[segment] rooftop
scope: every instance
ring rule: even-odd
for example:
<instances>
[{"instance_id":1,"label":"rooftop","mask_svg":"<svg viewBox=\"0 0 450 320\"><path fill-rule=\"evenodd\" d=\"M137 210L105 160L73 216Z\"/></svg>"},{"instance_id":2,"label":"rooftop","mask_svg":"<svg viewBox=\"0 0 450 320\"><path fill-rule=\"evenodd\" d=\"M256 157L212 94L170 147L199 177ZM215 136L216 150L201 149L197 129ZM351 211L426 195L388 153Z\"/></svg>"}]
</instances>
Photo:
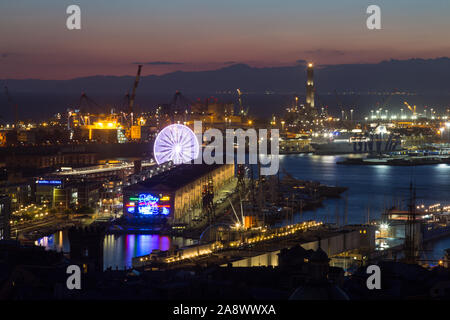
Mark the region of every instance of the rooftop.
<instances>
[{"instance_id":1,"label":"rooftop","mask_svg":"<svg viewBox=\"0 0 450 320\"><path fill-rule=\"evenodd\" d=\"M214 164L210 165L204 164L181 164L168 171L161 173L146 180L125 188L125 191L135 191L157 189L161 189L167 191L174 191L219 168L224 165L220 164Z\"/></svg>"}]
</instances>

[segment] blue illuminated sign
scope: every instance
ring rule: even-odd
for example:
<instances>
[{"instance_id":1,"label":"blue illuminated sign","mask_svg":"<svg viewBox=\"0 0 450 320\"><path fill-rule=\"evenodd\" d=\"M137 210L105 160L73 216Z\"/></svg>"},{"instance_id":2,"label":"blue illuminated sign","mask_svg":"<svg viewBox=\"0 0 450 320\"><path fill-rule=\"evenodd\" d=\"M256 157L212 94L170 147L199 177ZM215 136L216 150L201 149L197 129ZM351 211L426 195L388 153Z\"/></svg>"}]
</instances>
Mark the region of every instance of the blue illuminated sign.
<instances>
[{"instance_id":1,"label":"blue illuminated sign","mask_svg":"<svg viewBox=\"0 0 450 320\"><path fill-rule=\"evenodd\" d=\"M159 215L157 214L165 215L169 215L170 211L170 209L169 211L170 205L161 205L160 202L160 198L155 196L151 194L139 194L138 201L137 210L138 208L138 213L144 215Z\"/></svg>"},{"instance_id":2,"label":"blue illuminated sign","mask_svg":"<svg viewBox=\"0 0 450 320\"><path fill-rule=\"evenodd\" d=\"M37 184L52 185L60 185L62 184L61 180L37 180L36 182Z\"/></svg>"},{"instance_id":3,"label":"blue illuminated sign","mask_svg":"<svg viewBox=\"0 0 450 320\"><path fill-rule=\"evenodd\" d=\"M145 215L152 214L150 215L158 214L158 206L157 204L159 200L159 198L154 196L150 194L141 194L139 195L138 206L138 212L141 214Z\"/></svg>"},{"instance_id":4,"label":"blue illuminated sign","mask_svg":"<svg viewBox=\"0 0 450 320\"><path fill-rule=\"evenodd\" d=\"M170 209L171 205L167 202L171 200L169 196L164 196L158 197L151 194L144 193L139 195L138 197L129 197L130 202L123 204L127 207L126 210L127 212L132 214L149 215L164 215L166 216L170 214Z\"/></svg>"}]
</instances>

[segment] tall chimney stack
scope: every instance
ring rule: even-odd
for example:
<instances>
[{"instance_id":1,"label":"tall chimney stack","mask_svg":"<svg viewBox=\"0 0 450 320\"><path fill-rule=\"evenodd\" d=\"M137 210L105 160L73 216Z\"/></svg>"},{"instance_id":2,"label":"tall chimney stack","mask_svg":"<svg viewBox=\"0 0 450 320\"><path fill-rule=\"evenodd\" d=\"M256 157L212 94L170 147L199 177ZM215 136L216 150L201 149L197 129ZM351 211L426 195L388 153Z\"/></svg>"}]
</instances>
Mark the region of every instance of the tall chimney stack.
<instances>
[{"instance_id":1,"label":"tall chimney stack","mask_svg":"<svg viewBox=\"0 0 450 320\"><path fill-rule=\"evenodd\" d=\"M307 70L306 94L306 106L309 107L313 108L315 107L314 94L314 74L313 63L308 63Z\"/></svg>"}]
</instances>

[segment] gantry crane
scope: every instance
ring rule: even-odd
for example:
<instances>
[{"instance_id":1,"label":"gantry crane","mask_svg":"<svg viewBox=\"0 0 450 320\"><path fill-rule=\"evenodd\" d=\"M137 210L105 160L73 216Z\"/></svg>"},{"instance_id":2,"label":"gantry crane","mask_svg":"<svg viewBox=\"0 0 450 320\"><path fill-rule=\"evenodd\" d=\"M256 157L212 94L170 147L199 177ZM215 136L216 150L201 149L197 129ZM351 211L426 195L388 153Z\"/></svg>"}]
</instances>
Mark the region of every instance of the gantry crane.
<instances>
[{"instance_id":1,"label":"gantry crane","mask_svg":"<svg viewBox=\"0 0 450 320\"><path fill-rule=\"evenodd\" d=\"M143 65L138 65L138 69L133 87L131 97L130 95L129 104L129 109L130 121L131 127L133 124L133 112L136 91L137 85L138 87L141 72L142 66Z\"/></svg>"},{"instance_id":2,"label":"gantry crane","mask_svg":"<svg viewBox=\"0 0 450 320\"><path fill-rule=\"evenodd\" d=\"M237 91L238 95L239 107L240 108L239 112L242 116L244 112L242 101L242 93L240 89L238 87Z\"/></svg>"},{"instance_id":3,"label":"gantry crane","mask_svg":"<svg viewBox=\"0 0 450 320\"><path fill-rule=\"evenodd\" d=\"M340 108L342 116L342 122L344 119L344 115L345 113L344 106L341 99L340 98L336 89L335 88L334 92L338 108Z\"/></svg>"},{"instance_id":4,"label":"gantry crane","mask_svg":"<svg viewBox=\"0 0 450 320\"><path fill-rule=\"evenodd\" d=\"M240 111L239 109L239 114L243 120L248 114L248 112L249 108L245 109L244 108L242 98L242 92L238 87L237 91L238 95L238 100Z\"/></svg>"},{"instance_id":5,"label":"gantry crane","mask_svg":"<svg viewBox=\"0 0 450 320\"><path fill-rule=\"evenodd\" d=\"M16 128L18 124L18 105L16 104L14 104L13 100L10 94L7 86L5 86L5 93L7 97L8 101L8 102L14 109L14 122Z\"/></svg>"},{"instance_id":6,"label":"gantry crane","mask_svg":"<svg viewBox=\"0 0 450 320\"><path fill-rule=\"evenodd\" d=\"M407 101L404 101L404 103L407 107L413 114L413 116L414 116L418 115L416 113L416 106L415 104L412 108Z\"/></svg>"}]
</instances>

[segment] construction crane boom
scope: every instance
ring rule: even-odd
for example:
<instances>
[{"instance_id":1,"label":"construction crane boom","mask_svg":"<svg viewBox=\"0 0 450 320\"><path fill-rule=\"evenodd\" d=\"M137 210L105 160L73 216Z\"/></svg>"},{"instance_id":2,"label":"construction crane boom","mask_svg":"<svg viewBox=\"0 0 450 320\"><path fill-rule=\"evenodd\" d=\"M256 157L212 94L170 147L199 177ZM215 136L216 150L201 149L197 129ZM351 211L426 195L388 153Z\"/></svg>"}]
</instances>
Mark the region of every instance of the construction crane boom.
<instances>
[{"instance_id":1,"label":"construction crane boom","mask_svg":"<svg viewBox=\"0 0 450 320\"><path fill-rule=\"evenodd\" d=\"M131 96L129 102L129 113L132 114L133 112L133 110L135 98L136 89L138 85L140 77L142 66L143 65L138 65L138 69L134 84Z\"/></svg>"},{"instance_id":2,"label":"construction crane boom","mask_svg":"<svg viewBox=\"0 0 450 320\"><path fill-rule=\"evenodd\" d=\"M414 117L416 114L416 106L415 104L412 108L407 101L404 101L404 103L407 107L413 114Z\"/></svg>"},{"instance_id":3,"label":"construction crane boom","mask_svg":"<svg viewBox=\"0 0 450 320\"><path fill-rule=\"evenodd\" d=\"M17 126L18 120L18 105L16 104L14 104L13 100L10 94L7 86L4 87L6 96L7 96L8 102L14 109L14 113L15 121L14 123L16 127Z\"/></svg>"},{"instance_id":4,"label":"construction crane boom","mask_svg":"<svg viewBox=\"0 0 450 320\"><path fill-rule=\"evenodd\" d=\"M386 107L387 107L387 105L393 95L391 91L389 94L385 96L381 102L381 104L379 104L377 103L378 106L383 109Z\"/></svg>"},{"instance_id":5,"label":"construction crane boom","mask_svg":"<svg viewBox=\"0 0 450 320\"><path fill-rule=\"evenodd\" d=\"M338 93L336 89L335 88L334 92L337 104L337 105L341 110L341 112L344 112L344 106L341 99L340 98Z\"/></svg>"},{"instance_id":6,"label":"construction crane boom","mask_svg":"<svg viewBox=\"0 0 450 320\"><path fill-rule=\"evenodd\" d=\"M239 112L242 116L244 112L242 101L242 94L240 89L238 87L237 91L238 95L239 108L240 108Z\"/></svg>"}]
</instances>

